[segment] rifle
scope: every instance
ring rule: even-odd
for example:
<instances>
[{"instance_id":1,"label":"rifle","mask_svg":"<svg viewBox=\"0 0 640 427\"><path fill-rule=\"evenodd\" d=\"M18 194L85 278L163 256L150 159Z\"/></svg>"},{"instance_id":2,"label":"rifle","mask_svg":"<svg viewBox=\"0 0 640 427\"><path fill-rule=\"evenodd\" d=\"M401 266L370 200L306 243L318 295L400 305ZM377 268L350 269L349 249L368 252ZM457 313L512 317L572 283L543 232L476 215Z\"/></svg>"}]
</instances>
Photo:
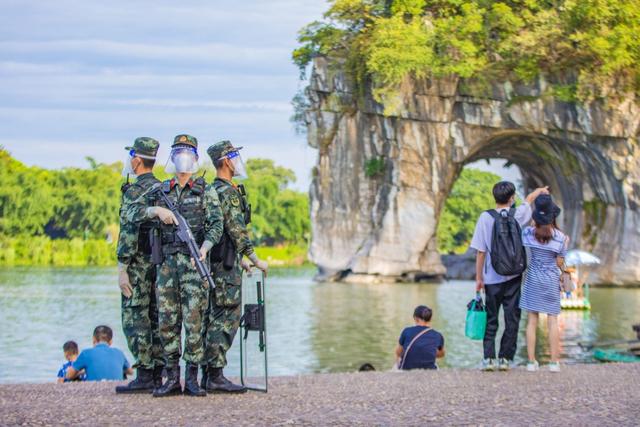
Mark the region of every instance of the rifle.
<instances>
[{"instance_id":1,"label":"rifle","mask_svg":"<svg viewBox=\"0 0 640 427\"><path fill-rule=\"evenodd\" d=\"M176 234L180 241L186 244L190 254L195 263L195 266L201 278L207 281L212 289L216 287L213 279L207 267L200 259L200 252L187 221L180 213L176 206L162 190L160 187L157 191L169 210L173 212L178 221Z\"/></svg>"}]
</instances>

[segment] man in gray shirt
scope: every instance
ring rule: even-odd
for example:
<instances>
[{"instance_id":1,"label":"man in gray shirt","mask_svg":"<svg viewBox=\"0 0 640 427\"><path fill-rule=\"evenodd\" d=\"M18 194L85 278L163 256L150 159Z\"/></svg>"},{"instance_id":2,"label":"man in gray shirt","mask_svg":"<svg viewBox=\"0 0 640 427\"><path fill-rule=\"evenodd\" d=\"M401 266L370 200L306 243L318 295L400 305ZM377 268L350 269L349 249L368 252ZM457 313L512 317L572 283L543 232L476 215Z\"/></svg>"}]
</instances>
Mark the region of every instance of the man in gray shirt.
<instances>
[{"instance_id":1,"label":"man in gray shirt","mask_svg":"<svg viewBox=\"0 0 640 427\"><path fill-rule=\"evenodd\" d=\"M476 263L476 290L480 293L484 288L487 317L487 324L483 344L484 352L483 369L492 371L496 369L507 370L515 355L520 317L519 301L522 275L502 276L495 271L491 262L491 251L492 235L495 219L487 212L483 212L479 217L470 246L477 250ZM507 180L496 184L493 189L493 193L496 204L496 211L508 210L515 204L515 185ZM527 196L524 203L516 208L514 217L521 227L527 225L531 220L532 210L530 206L539 194L548 194L548 186L537 189ZM498 317L500 306L504 309L505 329L501 338L498 364L495 360L495 339L499 324Z\"/></svg>"}]
</instances>

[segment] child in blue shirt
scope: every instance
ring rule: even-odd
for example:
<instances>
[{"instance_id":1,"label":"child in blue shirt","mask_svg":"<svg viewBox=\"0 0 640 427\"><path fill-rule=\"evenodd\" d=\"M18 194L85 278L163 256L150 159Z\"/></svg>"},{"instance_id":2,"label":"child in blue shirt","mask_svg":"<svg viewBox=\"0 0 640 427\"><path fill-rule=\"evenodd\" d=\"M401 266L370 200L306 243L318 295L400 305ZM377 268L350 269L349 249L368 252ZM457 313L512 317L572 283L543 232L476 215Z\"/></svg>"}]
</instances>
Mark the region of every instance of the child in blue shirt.
<instances>
[{"instance_id":1,"label":"child in blue shirt","mask_svg":"<svg viewBox=\"0 0 640 427\"><path fill-rule=\"evenodd\" d=\"M78 357L67 370L66 378L71 379L75 379L84 369L86 372L86 380L91 381L114 380L123 380L125 374L130 375L134 373L123 352L116 348L111 347L113 335L111 328L102 324L94 329L93 338L93 348L83 350Z\"/></svg>"},{"instance_id":2,"label":"child in blue shirt","mask_svg":"<svg viewBox=\"0 0 640 427\"><path fill-rule=\"evenodd\" d=\"M63 348L64 356L67 362L62 365L58 372L57 377L57 382L59 383L67 382L72 381L66 378L67 371L68 369L78 357L79 351L78 344L74 341L68 341L64 343ZM84 381L86 377L84 371L81 371L79 376L75 379L79 381Z\"/></svg>"}]
</instances>

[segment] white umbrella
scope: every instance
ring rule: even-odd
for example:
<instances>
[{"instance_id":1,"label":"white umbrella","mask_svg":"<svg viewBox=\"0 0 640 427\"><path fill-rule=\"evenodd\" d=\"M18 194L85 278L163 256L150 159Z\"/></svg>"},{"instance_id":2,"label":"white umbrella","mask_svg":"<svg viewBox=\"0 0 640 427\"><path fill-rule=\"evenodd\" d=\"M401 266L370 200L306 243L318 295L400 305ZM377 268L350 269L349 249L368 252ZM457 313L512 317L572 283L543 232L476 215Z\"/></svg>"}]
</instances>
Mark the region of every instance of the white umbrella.
<instances>
[{"instance_id":1,"label":"white umbrella","mask_svg":"<svg viewBox=\"0 0 640 427\"><path fill-rule=\"evenodd\" d=\"M569 266L592 265L601 263L600 259L594 255L588 252L580 250L569 250L565 258L565 264Z\"/></svg>"}]
</instances>

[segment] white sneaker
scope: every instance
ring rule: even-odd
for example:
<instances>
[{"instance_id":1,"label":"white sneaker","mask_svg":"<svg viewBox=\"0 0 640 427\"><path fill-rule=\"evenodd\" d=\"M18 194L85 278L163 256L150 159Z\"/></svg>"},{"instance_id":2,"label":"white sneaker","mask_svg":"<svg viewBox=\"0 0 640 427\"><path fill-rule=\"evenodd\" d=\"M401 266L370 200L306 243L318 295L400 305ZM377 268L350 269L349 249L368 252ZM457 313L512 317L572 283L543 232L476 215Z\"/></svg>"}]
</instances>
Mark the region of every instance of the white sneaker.
<instances>
[{"instance_id":1,"label":"white sneaker","mask_svg":"<svg viewBox=\"0 0 640 427\"><path fill-rule=\"evenodd\" d=\"M485 371L495 371L497 367L494 359L483 359L482 364L482 370Z\"/></svg>"},{"instance_id":2,"label":"white sneaker","mask_svg":"<svg viewBox=\"0 0 640 427\"><path fill-rule=\"evenodd\" d=\"M504 358L500 358L498 364L498 369L501 371L509 371L510 369L510 361Z\"/></svg>"},{"instance_id":3,"label":"white sneaker","mask_svg":"<svg viewBox=\"0 0 640 427\"><path fill-rule=\"evenodd\" d=\"M527 363L526 370L529 372L535 372L539 370L539 364L538 362L534 360L535 361L530 361Z\"/></svg>"},{"instance_id":4,"label":"white sneaker","mask_svg":"<svg viewBox=\"0 0 640 427\"><path fill-rule=\"evenodd\" d=\"M548 364L549 368L549 371L552 372L557 373L561 371L560 364L559 362L552 362Z\"/></svg>"}]
</instances>

